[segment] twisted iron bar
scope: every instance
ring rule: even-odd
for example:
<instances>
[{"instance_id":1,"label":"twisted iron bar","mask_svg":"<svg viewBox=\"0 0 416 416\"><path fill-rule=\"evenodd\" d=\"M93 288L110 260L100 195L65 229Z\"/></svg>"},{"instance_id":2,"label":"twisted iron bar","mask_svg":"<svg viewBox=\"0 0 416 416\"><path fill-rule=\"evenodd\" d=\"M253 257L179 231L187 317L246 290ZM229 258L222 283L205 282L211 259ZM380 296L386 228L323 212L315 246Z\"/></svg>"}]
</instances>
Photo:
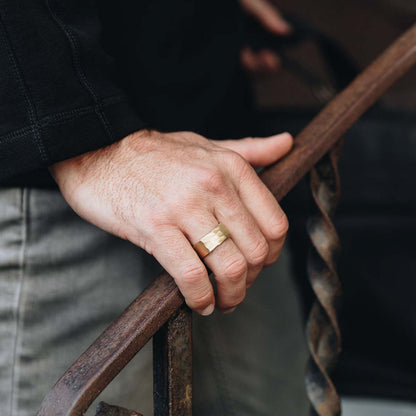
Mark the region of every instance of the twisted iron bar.
<instances>
[{"instance_id":1,"label":"twisted iron bar","mask_svg":"<svg viewBox=\"0 0 416 416\"><path fill-rule=\"evenodd\" d=\"M341 139L316 165L310 173L310 184L314 202L313 213L308 221L307 228L311 245L307 263L307 269L309 280L316 297L309 316L307 327L308 344L310 352L310 357L306 372L305 380L307 393L311 404L310 416L337 416L341 414L340 398L329 376L335 365L341 349L341 336L337 318L337 311L341 294L341 286L336 269L337 259L340 248L340 242L335 227L331 221L340 197L340 181L338 169L338 162L343 144Z\"/></svg>"}]
</instances>

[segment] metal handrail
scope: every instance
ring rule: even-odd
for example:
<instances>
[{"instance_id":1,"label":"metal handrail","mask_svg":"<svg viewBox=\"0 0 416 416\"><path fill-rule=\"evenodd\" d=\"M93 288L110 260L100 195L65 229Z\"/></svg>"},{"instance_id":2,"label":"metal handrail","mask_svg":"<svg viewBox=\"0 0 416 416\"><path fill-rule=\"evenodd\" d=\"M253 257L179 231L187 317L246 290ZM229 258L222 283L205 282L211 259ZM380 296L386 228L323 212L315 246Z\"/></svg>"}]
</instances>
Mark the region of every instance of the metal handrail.
<instances>
[{"instance_id":1,"label":"metal handrail","mask_svg":"<svg viewBox=\"0 0 416 416\"><path fill-rule=\"evenodd\" d=\"M78 359L64 374L46 396L41 405L38 416L81 416L93 401L134 356L183 304L184 300L172 278L164 271L102 334ZM290 154L276 164L269 167L260 174L261 179L271 191L277 200L281 200L298 182L334 145L341 137L370 106L381 97L384 92L416 62L416 25L414 25L391 46L342 92L332 100L312 122L296 137L294 147Z\"/></svg>"}]
</instances>

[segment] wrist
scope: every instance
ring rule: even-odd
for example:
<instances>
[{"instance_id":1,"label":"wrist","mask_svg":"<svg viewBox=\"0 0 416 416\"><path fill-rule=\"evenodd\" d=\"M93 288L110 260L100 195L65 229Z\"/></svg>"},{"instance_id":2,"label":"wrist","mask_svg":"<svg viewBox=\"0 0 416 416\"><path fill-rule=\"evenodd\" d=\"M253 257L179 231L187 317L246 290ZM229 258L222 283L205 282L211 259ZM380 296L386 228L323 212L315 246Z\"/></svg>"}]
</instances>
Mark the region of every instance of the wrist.
<instances>
[{"instance_id":1,"label":"wrist","mask_svg":"<svg viewBox=\"0 0 416 416\"><path fill-rule=\"evenodd\" d=\"M68 179L74 177L74 173L77 176L82 178L91 167L99 160L105 160L105 158L114 158L119 151L122 154L130 149L130 152L133 148L136 152L140 150L140 145L144 140L144 136L152 134L150 130L144 129L130 134L122 139L105 147L90 151L55 163L49 166L48 169L56 183L60 186Z\"/></svg>"}]
</instances>

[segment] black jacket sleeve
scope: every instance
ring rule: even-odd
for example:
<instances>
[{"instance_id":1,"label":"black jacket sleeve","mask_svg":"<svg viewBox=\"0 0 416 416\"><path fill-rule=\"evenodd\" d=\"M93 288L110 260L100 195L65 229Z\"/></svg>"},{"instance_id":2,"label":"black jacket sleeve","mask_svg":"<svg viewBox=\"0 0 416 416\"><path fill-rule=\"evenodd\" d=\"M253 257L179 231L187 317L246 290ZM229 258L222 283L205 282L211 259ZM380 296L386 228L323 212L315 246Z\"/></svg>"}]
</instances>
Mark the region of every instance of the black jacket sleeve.
<instances>
[{"instance_id":1,"label":"black jacket sleeve","mask_svg":"<svg viewBox=\"0 0 416 416\"><path fill-rule=\"evenodd\" d=\"M112 80L111 59L100 46L100 24L94 0L0 0L0 182L7 178L44 167L61 160L110 144L143 127L143 123L129 104L123 93Z\"/></svg>"}]
</instances>

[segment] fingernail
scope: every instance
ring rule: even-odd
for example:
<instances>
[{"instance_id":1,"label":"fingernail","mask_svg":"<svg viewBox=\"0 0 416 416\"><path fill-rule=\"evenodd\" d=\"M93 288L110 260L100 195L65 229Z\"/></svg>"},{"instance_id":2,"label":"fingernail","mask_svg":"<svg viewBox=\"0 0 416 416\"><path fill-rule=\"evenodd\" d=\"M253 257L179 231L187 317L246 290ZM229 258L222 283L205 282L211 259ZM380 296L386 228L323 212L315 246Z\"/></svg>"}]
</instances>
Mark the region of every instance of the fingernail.
<instances>
[{"instance_id":1,"label":"fingernail","mask_svg":"<svg viewBox=\"0 0 416 416\"><path fill-rule=\"evenodd\" d=\"M222 313L227 314L234 312L236 309L236 307L232 307L234 308L225 309L221 311Z\"/></svg>"},{"instance_id":2,"label":"fingernail","mask_svg":"<svg viewBox=\"0 0 416 416\"><path fill-rule=\"evenodd\" d=\"M214 305L212 304L210 305L201 312L201 315L206 316L211 315L213 313L214 309Z\"/></svg>"}]
</instances>

